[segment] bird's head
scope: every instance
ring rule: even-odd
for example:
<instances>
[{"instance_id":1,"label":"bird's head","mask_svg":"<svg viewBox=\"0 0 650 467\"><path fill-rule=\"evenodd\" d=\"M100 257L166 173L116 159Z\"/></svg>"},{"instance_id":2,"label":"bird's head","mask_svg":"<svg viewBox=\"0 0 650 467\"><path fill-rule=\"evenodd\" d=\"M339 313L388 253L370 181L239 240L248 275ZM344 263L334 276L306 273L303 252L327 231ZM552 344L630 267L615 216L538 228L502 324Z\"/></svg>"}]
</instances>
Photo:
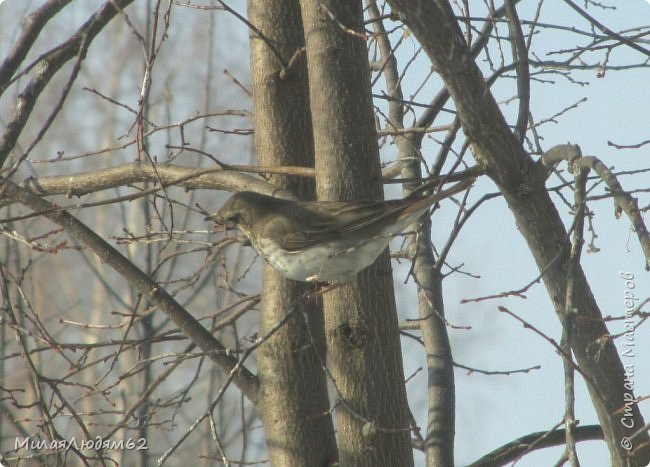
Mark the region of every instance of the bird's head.
<instances>
[{"instance_id":1,"label":"bird's head","mask_svg":"<svg viewBox=\"0 0 650 467\"><path fill-rule=\"evenodd\" d=\"M211 220L230 229L235 228L240 228L240 230L247 230L251 227L264 211L263 203L260 203L260 198L265 198L264 196L251 192L241 192L234 195L214 214L205 218L205 220Z\"/></svg>"}]
</instances>

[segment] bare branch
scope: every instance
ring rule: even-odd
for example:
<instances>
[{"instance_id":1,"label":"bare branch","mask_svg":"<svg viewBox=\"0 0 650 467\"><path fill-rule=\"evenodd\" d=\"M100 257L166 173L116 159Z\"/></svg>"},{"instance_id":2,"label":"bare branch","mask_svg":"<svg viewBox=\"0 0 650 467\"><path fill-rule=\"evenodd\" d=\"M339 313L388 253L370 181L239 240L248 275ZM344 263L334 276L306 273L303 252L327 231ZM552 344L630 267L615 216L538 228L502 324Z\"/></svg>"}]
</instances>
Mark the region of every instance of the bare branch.
<instances>
[{"instance_id":1,"label":"bare branch","mask_svg":"<svg viewBox=\"0 0 650 467\"><path fill-rule=\"evenodd\" d=\"M515 128L515 132L520 142L524 142L529 115L530 95L530 75L528 67L528 52L517 13L514 0L506 0L504 4L510 33L511 46L513 50L513 58L516 63L517 69L517 86L519 103L519 107L517 121Z\"/></svg>"},{"instance_id":2,"label":"bare branch","mask_svg":"<svg viewBox=\"0 0 650 467\"><path fill-rule=\"evenodd\" d=\"M559 145L552 148L543 155L542 162L545 166L550 166L562 160L569 161L570 169L577 170L586 169L587 171L592 170L603 180L614 198L615 210L615 215L618 219L623 211L628 216L637 235L646 259L645 264L646 270L650 270L650 236L638 206L638 200L623 189L616 176L596 156L582 156L578 145Z\"/></svg>"},{"instance_id":3,"label":"bare branch","mask_svg":"<svg viewBox=\"0 0 650 467\"><path fill-rule=\"evenodd\" d=\"M17 40L0 67L0 95L2 95L11 82L12 78L34 43L44 26L63 8L72 1L70 0L47 0L41 7L29 14L25 20L25 25L20 36Z\"/></svg>"},{"instance_id":4,"label":"bare branch","mask_svg":"<svg viewBox=\"0 0 650 467\"><path fill-rule=\"evenodd\" d=\"M578 13L603 32L608 35L615 38L621 42L638 51L649 57L650 57L650 51L640 46L634 42L627 38L615 32L604 25L598 21L578 6L571 0L565 0L563 1Z\"/></svg>"},{"instance_id":5,"label":"bare branch","mask_svg":"<svg viewBox=\"0 0 650 467\"><path fill-rule=\"evenodd\" d=\"M538 432L529 434L515 440L495 450L469 465L468 467L494 467L506 465L519 459L526 453L532 450L537 450L564 444L565 440L565 430L562 429L549 432ZM590 425L575 428L575 437L576 441L602 440L604 437L601 427L597 425Z\"/></svg>"}]
</instances>

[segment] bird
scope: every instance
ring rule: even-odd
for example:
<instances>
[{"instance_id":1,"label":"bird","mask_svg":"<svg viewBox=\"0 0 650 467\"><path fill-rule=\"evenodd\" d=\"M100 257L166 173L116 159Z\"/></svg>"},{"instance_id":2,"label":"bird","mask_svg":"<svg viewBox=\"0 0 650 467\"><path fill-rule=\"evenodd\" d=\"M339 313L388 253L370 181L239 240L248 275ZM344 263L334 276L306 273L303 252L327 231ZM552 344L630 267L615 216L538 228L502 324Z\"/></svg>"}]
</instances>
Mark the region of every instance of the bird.
<instances>
[{"instance_id":1,"label":"bird","mask_svg":"<svg viewBox=\"0 0 650 467\"><path fill-rule=\"evenodd\" d=\"M297 281L342 284L350 281L362 270L371 265L388 245L391 238L403 231L427 211L432 204L467 189L473 183L473 179L466 179L446 189L422 197L420 188L403 199L381 201L371 200L339 201L296 201L278 198L248 191L239 192L230 197L216 213L205 218L229 229L239 229L263 259L285 277Z\"/></svg>"}]
</instances>

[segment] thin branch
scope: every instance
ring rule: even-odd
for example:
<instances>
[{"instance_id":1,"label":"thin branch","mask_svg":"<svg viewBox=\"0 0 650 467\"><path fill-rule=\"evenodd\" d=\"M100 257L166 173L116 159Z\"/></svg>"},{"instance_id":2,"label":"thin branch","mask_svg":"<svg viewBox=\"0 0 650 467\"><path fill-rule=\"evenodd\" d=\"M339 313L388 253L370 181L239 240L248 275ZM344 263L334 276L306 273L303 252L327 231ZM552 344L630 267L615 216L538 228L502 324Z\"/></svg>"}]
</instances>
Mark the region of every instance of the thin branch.
<instances>
[{"instance_id":1,"label":"thin branch","mask_svg":"<svg viewBox=\"0 0 650 467\"><path fill-rule=\"evenodd\" d=\"M263 41L282 66L281 72L286 70L289 66L289 63L285 60L269 38L265 35L253 24L235 10L229 6L222 0L217 0L221 7L221 8L234 16L248 27L257 37Z\"/></svg>"},{"instance_id":2,"label":"thin branch","mask_svg":"<svg viewBox=\"0 0 650 467\"><path fill-rule=\"evenodd\" d=\"M640 46L634 42L627 38L615 32L604 25L591 16L585 11L578 6L570 0L564 0L565 3L586 19L593 25L599 29L604 33L610 36L615 38L621 42L649 57L650 57L650 51Z\"/></svg>"},{"instance_id":3,"label":"thin branch","mask_svg":"<svg viewBox=\"0 0 650 467\"><path fill-rule=\"evenodd\" d=\"M561 342L561 346L563 350L563 362L565 386L565 412L564 421L566 429L566 448L563 457L569 460L571 467L580 467L576 448L575 431L576 424L575 413L575 391L574 382L575 378L574 369L575 365L572 353L572 332L577 310L574 305L575 285L576 276L580 269L580 260L584 238L584 225L586 206L585 198L588 169L579 168L575 175L574 194L575 192L573 237L568 266L564 313L562 324L563 328Z\"/></svg>"},{"instance_id":4,"label":"thin branch","mask_svg":"<svg viewBox=\"0 0 650 467\"><path fill-rule=\"evenodd\" d=\"M646 145L650 144L650 140L645 140L638 143L626 145L615 143L611 141L607 141L608 146L614 147L618 149L637 149L645 145Z\"/></svg>"},{"instance_id":5,"label":"thin branch","mask_svg":"<svg viewBox=\"0 0 650 467\"><path fill-rule=\"evenodd\" d=\"M549 432L539 432L533 433L523 436L500 447L472 463L467 467L496 467L506 465L517 460L524 454L533 450L543 449L564 444L565 440L565 430L562 429ZM577 442L595 440L603 440L604 436L601 427L597 425L589 425L575 428L575 438ZM529 448L534 444L534 449Z\"/></svg>"},{"instance_id":6,"label":"thin branch","mask_svg":"<svg viewBox=\"0 0 650 467\"><path fill-rule=\"evenodd\" d=\"M29 14L25 20L25 26L16 42L12 48L8 53L0 68L0 94L1 96L12 81L11 79L33 45L47 22L54 18L59 11L73 0L49 0L36 10Z\"/></svg>"},{"instance_id":7,"label":"thin branch","mask_svg":"<svg viewBox=\"0 0 650 467\"><path fill-rule=\"evenodd\" d=\"M513 56L517 69L517 86L519 103L519 107L517 121L515 129L515 134L523 144L525 137L529 114L530 96L530 74L528 64L528 52L521 26L517 13L514 0L505 0L505 10L508 21L508 27L510 34L510 39Z\"/></svg>"},{"instance_id":8,"label":"thin branch","mask_svg":"<svg viewBox=\"0 0 650 467\"><path fill-rule=\"evenodd\" d=\"M531 329L533 332L541 337L553 346L558 353L560 355L569 362L574 369L578 371L589 384L594 385L593 379L584 371L580 367L577 363L575 363L559 344L553 339L549 337L529 322L525 320L504 306L497 306L498 310L511 316L521 323L524 328Z\"/></svg>"},{"instance_id":9,"label":"thin branch","mask_svg":"<svg viewBox=\"0 0 650 467\"><path fill-rule=\"evenodd\" d=\"M595 156L582 156L578 145L559 145L552 148L543 155L542 162L545 166L549 167L565 159L575 171L583 168L589 170L594 170L599 177L603 180L614 198L615 210L615 215L618 219L623 211L627 215L636 233L645 256L645 268L650 272L650 235L644 221L638 205L638 200L623 189L615 174L608 168Z\"/></svg>"}]
</instances>

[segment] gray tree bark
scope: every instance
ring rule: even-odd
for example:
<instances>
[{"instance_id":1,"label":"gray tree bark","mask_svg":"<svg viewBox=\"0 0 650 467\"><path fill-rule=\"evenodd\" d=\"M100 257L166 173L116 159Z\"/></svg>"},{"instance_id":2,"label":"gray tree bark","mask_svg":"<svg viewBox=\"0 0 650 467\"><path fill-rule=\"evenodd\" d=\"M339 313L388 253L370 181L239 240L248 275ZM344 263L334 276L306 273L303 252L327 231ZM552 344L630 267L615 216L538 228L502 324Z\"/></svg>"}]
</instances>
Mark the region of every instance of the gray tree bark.
<instances>
[{"instance_id":1,"label":"gray tree bark","mask_svg":"<svg viewBox=\"0 0 650 467\"><path fill-rule=\"evenodd\" d=\"M325 360L325 344L321 301L304 297L313 287L286 279L265 265L261 311L260 333L264 334L289 312L294 313L286 324L260 347L258 357L259 397L257 407L264 426L270 463L276 466L324 466L332 464L337 457L333 423L330 414L326 380L322 365ZM256 153L260 165L313 166L313 143L305 56L299 50L305 45L298 0L248 0L248 18L267 40L251 32L251 70L253 91ZM297 177L275 176L269 181L303 199L313 199L315 195L313 180Z\"/></svg>"},{"instance_id":2,"label":"gray tree bark","mask_svg":"<svg viewBox=\"0 0 650 467\"><path fill-rule=\"evenodd\" d=\"M359 274L352 283L329 292L324 297L325 324L330 366L339 400L336 415L340 462L345 466L407 466L413 463L410 440L409 421L390 263L385 252L374 265ZM331 1L301 0L308 63L310 95L314 132L317 197L322 200L379 199L383 197L375 126L373 119L368 58L363 32L362 2L345 0Z\"/></svg>"}]
</instances>

